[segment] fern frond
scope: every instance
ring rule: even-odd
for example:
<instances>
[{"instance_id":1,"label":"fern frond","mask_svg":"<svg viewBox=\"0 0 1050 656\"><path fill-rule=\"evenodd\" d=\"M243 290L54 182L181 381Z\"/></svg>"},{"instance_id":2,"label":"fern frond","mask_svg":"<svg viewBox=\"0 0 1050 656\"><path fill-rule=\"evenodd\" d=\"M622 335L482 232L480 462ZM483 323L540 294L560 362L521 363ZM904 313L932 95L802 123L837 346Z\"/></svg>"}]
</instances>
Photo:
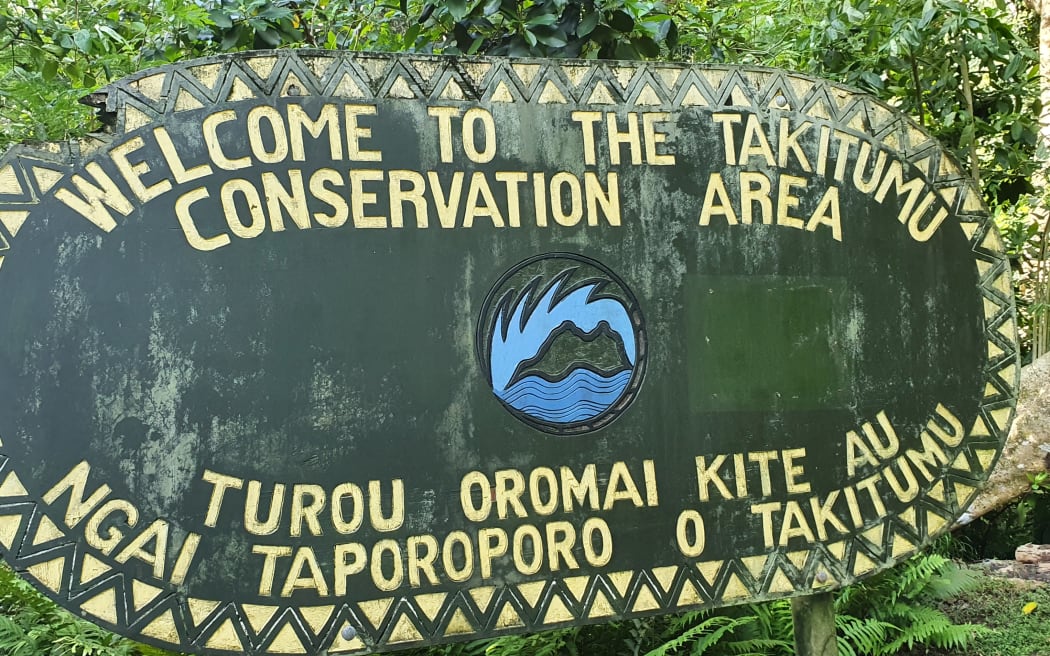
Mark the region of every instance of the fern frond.
<instances>
[{"instance_id":1,"label":"fern frond","mask_svg":"<svg viewBox=\"0 0 1050 656\"><path fill-rule=\"evenodd\" d=\"M853 648L849 641L843 636L839 635L837 638L838 649L837 650L838 656L858 656L857 652Z\"/></svg>"},{"instance_id":2,"label":"fern frond","mask_svg":"<svg viewBox=\"0 0 1050 656\"><path fill-rule=\"evenodd\" d=\"M757 629L760 635L792 641L794 633L793 620L790 601L781 599L761 604L752 604L747 607L749 612L757 618Z\"/></svg>"},{"instance_id":3,"label":"fern frond","mask_svg":"<svg viewBox=\"0 0 1050 656\"><path fill-rule=\"evenodd\" d=\"M897 572L895 589L890 597L891 604L901 598L915 598L928 586L933 577L941 573L944 568L951 565L951 561L940 554L918 554L906 561L896 570L891 570ZM891 581L895 577L889 577Z\"/></svg>"},{"instance_id":4,"label":"fern frond","mask_svg":"<svg viewBox=\"0 0 1050 656\"><path fill-rule=\"evenodd\" d=\"M954 648L965 647L984 627L973 625L956 625L944 614L932 609L922 609L929 612L917 613L915 622L903 627L900 634L886 645L884 654L894 654L905 646L911 649L916 645L924 645L942 648Z\"/></svg>"},{"instance_id":5,"label":"fern frond","mask_svg":"<svg viewBox=\"0 0 1050 656\"><path fill-rule=\"evenodd\" d=\"M873 656L880 653L880 649L887 641L890 634L899 631L895 625L878 619L870 618L861 618L839 615L836 619L836 628L839 636L840 654L845 653L851 656ZM843 641L848 648L843 650Z\"/></svg>"},{"instance_id":6,"label":"fern frond","mask_svg":"<svg viewBox=\"0 0 1050 656\"><path fill-rule=\"evenodd\" d=\"M973 589L979 584L981 579L975 571L960 566L954 563L950 563L941 569L939 574L931 579L923 594L926 599L937 600L950 598Z\"/></svg>"},{"instance_id":7,"label":"fern frond","mask_svg":"<svg viewBox=\"0 0 1050 656\"><path fill-rule=\"evenodd\" d=\"M568 639L575 634L576 628L565 629L528 635L514 635L501 637L488 644L485 649L485 654L489 656L555 656L564 652Z\"/></svg>"},{"instance_id":8,"label":"fern frond","mask_svg":"<svg viewBox=\"0 0 1050 656\"><path fill-rule=\"evenodd\" d=\"M723 637L737 628L753 623L757 618L752 615L739 618L733 618L722 616L716 616L710 617L669 641L647 652L645 656L667 656L695 641L690 652L693 656L699 656L706 652L710 647L718 643Z\"/></svg>"},{"instance_id":9,"label":"fern frond","mask_svg":"<svg viewBox=\"0 0 1050 656\"><path fill-rule=\"evenodd\" d=\"M770 656L770 654L782 653L789 654L793 653L793 645L791 641L771 638L754 638L744 640L734 641L725 645L726 651L735 656Z\"/></svg>"},{"instance_id":10,"label":"fern frond","mask_svg":"<svg viewBox=\"0 0 1050 656\"><path fill-rule=\"evenodd\" d=\"M0 653L11 654L11 656L32 656L37 653L38 643L22 625L10 618L0 614Z\"/></svg>"}]
</instances>

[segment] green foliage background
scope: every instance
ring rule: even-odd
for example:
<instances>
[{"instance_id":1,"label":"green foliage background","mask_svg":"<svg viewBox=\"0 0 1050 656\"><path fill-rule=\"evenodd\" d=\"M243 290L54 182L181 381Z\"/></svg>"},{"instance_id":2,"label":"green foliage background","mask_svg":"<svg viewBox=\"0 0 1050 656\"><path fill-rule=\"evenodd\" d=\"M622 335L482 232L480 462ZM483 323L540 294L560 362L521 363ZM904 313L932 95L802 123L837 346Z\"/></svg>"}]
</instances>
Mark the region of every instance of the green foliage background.
<instances>
[{"instance_id":1,"label":"green foliage background","mask_svg":"<svg viewBox=\"0 0 1050 656\"><path fill-rule=\"evenodd\" d=\"M196 0L28 0L0 5L0 151L16 143L76 139L101 128L89 107L76 102L104 84L147 66L211 54L257 48L287 47L548 57L658 59L777 66L836 80L868 91L910 115L943 141L981 185L1014 259L1024 350L1029 352L1032 319L1047 311L1034 276L1045 253L1046 225L1037 218L1047 202L1030 181L1047 159L1038 144L1039 86L1035 19L1006 2L962 2L954 0L702 0L698 1L592 0ZM716 615L694 612L667 618L632 621L447 646L416 654L511 656L521 654L792 654L789 602L734 608ZM843 591L836 600L841 656L883 656L920 646L961 647L982 632L976 625L955 625L933 602L970 586L974 578L939 555L920 555L890 572ZM12 656L155 656L160 651L117 638L56 608L4 567L0 572L0 653Z\"/></svg>"},{"instance_id":2,"label":"green foliage background","mask_svg":"<svg viewBox=\"0 0 1050 656\"><path fill-rule=\"evenodd\" d=\"M0 147L24 140L52 140L73 137L95 127L88 110L75 108L77 99L105 83L152 64L251 48L289 47L524 56L708 61L784 67L836 80L870 92L895 105L931 130L981 177L991 201L1014 201L1028 190L1037 135L1038 78L1030 16L1009 14L1006 6L943 0L858 1L842 0L751 0L747 2L657 2L634 0L406 0L379 2L356 0L199 0L34 0L25 6L0 7Z\"/></svg>"}]
</instances>

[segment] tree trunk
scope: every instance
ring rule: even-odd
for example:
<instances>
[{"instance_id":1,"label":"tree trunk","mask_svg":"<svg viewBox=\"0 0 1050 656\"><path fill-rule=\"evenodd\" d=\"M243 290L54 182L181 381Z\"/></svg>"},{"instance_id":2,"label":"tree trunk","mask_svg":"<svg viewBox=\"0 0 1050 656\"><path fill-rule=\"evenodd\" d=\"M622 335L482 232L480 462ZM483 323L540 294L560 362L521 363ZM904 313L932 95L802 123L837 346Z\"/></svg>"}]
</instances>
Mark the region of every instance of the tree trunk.
<instances>
[{"instance_id":1,"label":"tree trunk","mask_svg":"<svg viewBox=\"0 0 1050 656\"><path fill-rule=\"evenodd\" d=\"M834 596L830 593L820 593L792 598L792 611L796 652L797 656L835 656L838 652L837 646L834 603Z\"/></svg>"}]
</instances>

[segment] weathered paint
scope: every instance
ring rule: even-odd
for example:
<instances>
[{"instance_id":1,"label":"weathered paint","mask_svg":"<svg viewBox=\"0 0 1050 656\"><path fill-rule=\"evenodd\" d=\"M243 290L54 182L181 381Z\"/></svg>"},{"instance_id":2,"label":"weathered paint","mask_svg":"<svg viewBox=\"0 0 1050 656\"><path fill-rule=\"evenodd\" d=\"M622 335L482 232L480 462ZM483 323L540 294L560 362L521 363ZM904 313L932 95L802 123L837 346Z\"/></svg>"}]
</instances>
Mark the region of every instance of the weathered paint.
<instances>
[{"instance_id":1,"label":"weathered paint","mask_svg":"<svg viewBox=\"0 0 1050 656\"><path fill-rule=\"evenodd\" d=\"M117 134L88 154L74 146L12 150L0 162L0 292L10 307L0 327L0 548L9 561L61 604L94 621L155 644L203 653L353 653L812 593L837 587L890 566L948 528L994 465L1013 412L1018 375L1015 315L1003 248L973 185L929 135L885 105L847 88L776 70L646 64L516 61L298 51L233 55L144 71L105 89Z\"/></svg>"}]
</instances>

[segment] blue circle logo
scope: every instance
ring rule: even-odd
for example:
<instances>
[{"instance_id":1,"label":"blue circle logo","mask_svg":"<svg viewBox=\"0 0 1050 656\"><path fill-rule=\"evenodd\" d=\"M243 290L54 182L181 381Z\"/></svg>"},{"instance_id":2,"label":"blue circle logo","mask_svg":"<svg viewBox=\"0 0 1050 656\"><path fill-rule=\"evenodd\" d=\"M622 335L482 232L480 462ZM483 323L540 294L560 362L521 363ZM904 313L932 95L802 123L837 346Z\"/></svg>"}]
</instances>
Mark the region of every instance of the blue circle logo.
<instances>
[{"instance_id":1,"label":"blue circle logo","mask_svg":"<svg viewBox=\"0 0 1050 656\"><path fill-rule=\"evenodd\" d=\"M644 372L647 349L643 318L636 299L621 279L603 265L591 259L571 253L552 253L529 258L507 271L490 291L479 318L476 341L478 358L494 395L513 416L544 432L566 435L590 432L608 424L625 411L638 392Z\"/></svg>"}]
</instances>

